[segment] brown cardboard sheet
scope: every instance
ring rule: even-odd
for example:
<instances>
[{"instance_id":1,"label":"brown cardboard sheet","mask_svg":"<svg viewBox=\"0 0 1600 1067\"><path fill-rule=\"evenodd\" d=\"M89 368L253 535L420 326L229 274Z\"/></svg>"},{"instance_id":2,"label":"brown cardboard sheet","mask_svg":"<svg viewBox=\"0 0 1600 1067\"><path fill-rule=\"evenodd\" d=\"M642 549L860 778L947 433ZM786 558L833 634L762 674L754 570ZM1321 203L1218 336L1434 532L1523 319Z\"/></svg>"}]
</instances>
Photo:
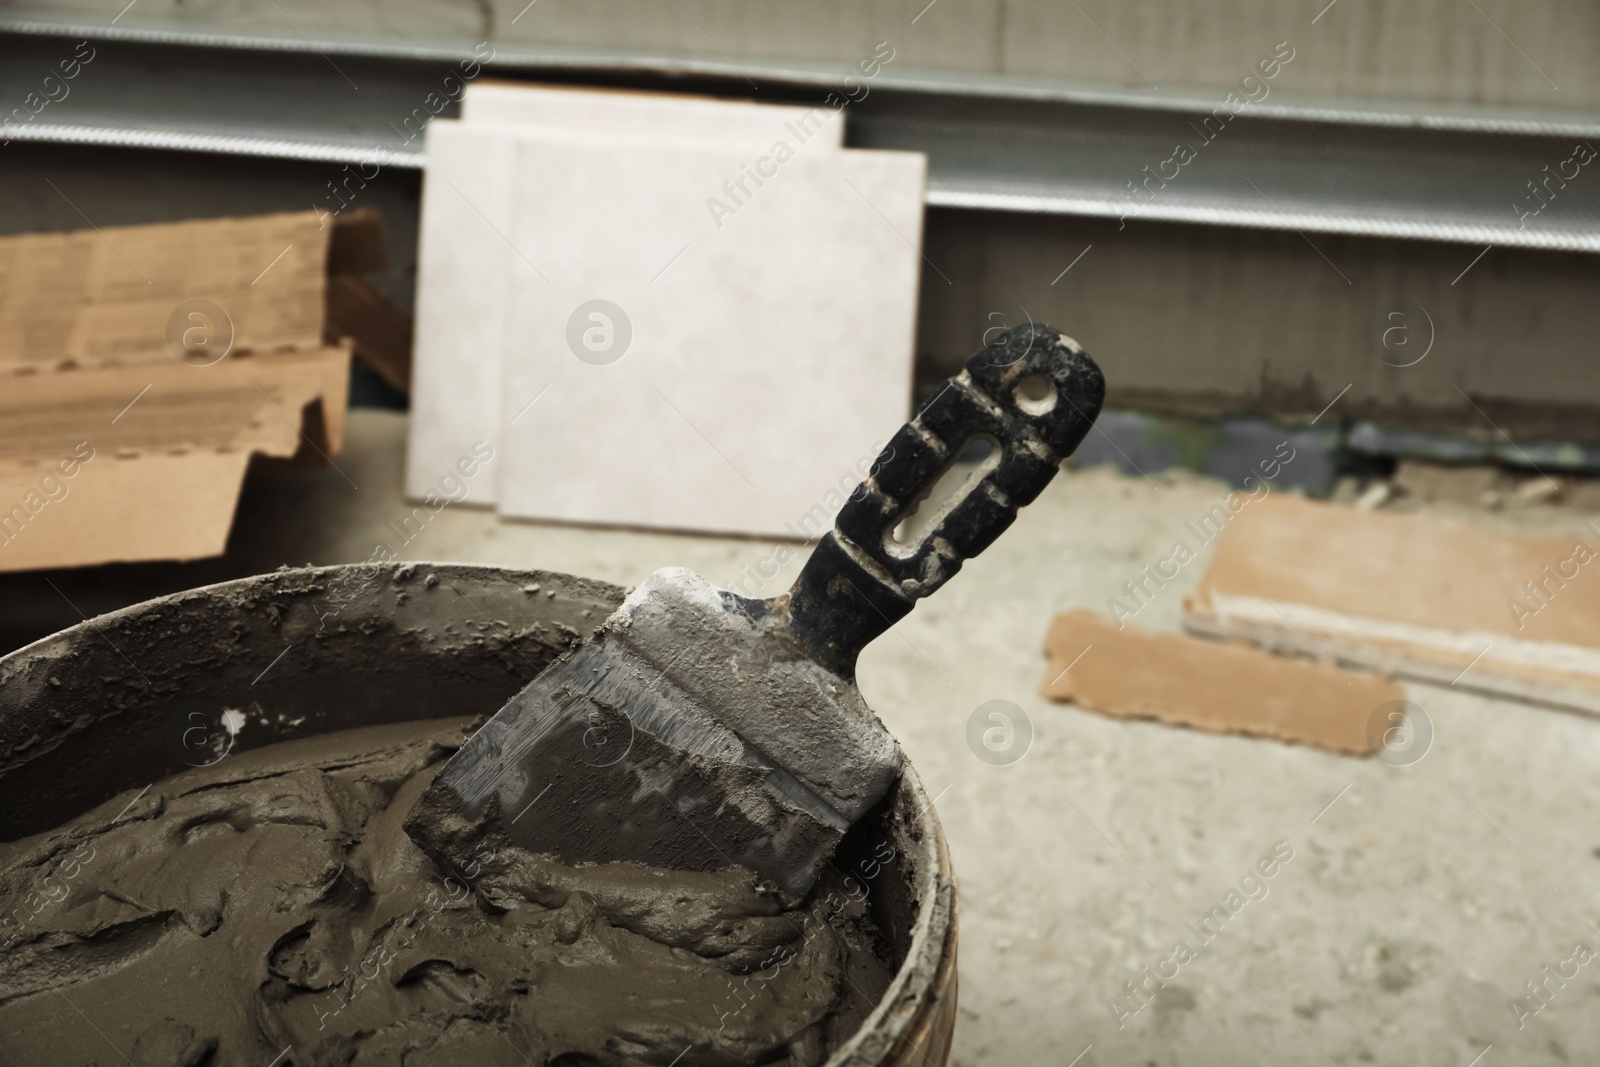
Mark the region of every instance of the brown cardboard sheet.
<instances>
[{"instance_id":1,"label":"brown cardboard sheet","mask_svg":"<svg viewBox=\"0 0 1600 1067\"><path fill-rule=\"evenodd\" d=\"M413 317L389 299L367 279L359 275L335 274L328 279L327 304L327 336L331 343L348 337L353 344L356 357L377 372L387 384L402 392L410 392L413 345Z\"/></svg>"},{"instance_id":2,"label":"brown cardboard sheet","mask_svg":"<svg viewBox=\"0 0 1600 1067\"><path fill-rule=\"evenodd\" d=\"M1388 722L1380 709L1404 698L1403 688L1379 676L1298 658L1277 656L1242 644L1207 641L1122 625L1103 615L1079 609L1055 616L1045 642L1048 664L1040 695L1113 717L1150 719L1212 732L1273 738L1355 755L1369 755L1380 745L1384 732L1371 724Z\"/></svg>"},{"instance_id":3,"label":"brown cardboard sheet","mask_svg":"<svg viewBox=\"0 0 1600 1067\"><path fill-rule=\"evenodd\" d=\"M213 219L0 237L0 361L44 368L70 363L84 368L138 360L174 359L165 339L174 314L189 301L206 300L221 308L231 323L234 353L321 346L330 227L320 224L314 211L243 218Z\"/></svg>"},{"instance_id":4,"label":"brown cardboard sheet","mask_svg":"<svg viewBox=\"0 0 1600 1067\"><path fill-rule=\"evenodd\" d=\"M384 270L389 264L387 235L379 211L371 208L360 208L347 212L342 212L332 218L328 230L327 274L332 275L361 275ZM328 222L319 216L319 221Z\"/></svg>"},{"instance_id":5,"label":"brown cardboard sheet","mask_svg":"<svg viewBox=\"0 0 1600 1067\"><path fill-rule=\"evenodd\" d=\"M343 442L350 356L345 348L313 348L259 357L229 358L207 367L193 367L172 358L107 368L6 376L0 395L0 572L123 561L192 559L221 554L225 547L244 474L252 454L287 457L305 452L316 460L337 453Z\"/></svg>"},{"instance_id":6,"label":"brown cardboard sheet","mask_svg":"<svg viewBox=\"0 0 1600 1067\"><path fill-rule=\"evenodd\" d=\"M1438 518L1357 511L1347 507L1276 495L1242 512L1230 523L1196 592L1186 601L1185 628L1209 636L1241 638L1283 650L1315 653L1397 675L1600 713L1600 527L1574 538L1536 538L1509 536Z\"/></svg>"}]
</instances>

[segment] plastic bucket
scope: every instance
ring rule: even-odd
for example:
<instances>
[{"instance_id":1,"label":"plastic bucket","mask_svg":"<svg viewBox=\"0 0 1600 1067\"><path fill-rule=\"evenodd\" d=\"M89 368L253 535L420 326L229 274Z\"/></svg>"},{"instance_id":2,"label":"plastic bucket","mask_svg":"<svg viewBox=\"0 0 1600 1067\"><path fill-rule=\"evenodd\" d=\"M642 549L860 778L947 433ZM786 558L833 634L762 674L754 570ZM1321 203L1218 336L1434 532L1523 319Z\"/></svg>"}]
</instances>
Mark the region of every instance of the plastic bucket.
<instances>
[{"instance_id":1,"label":"plastic bucket","mask_svg":"<svg viewBox=\"0 0 1600 1067\"><path fill-rule=\"evenodd\" d=\"M116 795L193 767L217 726L195 709L227 706L246 710L246 725L229 743L240 750L359 726L493 711L577 639L588 636L623 599L623 588L559 573L468 565L405 563L289 569L167 596L92 619L0 658L0 789L12 802L0 806L0 841L47 830ZM896 971L890 986L862 1027L829 1061L830 1067L943 1065L948 1058L956 1006L956 901L946 844L921 782L908 765L900 785L845 838L837 861L864 883L877 925L888 933ZM887 841L894 858L877 864Z\"/></svg>"}]
</instances>

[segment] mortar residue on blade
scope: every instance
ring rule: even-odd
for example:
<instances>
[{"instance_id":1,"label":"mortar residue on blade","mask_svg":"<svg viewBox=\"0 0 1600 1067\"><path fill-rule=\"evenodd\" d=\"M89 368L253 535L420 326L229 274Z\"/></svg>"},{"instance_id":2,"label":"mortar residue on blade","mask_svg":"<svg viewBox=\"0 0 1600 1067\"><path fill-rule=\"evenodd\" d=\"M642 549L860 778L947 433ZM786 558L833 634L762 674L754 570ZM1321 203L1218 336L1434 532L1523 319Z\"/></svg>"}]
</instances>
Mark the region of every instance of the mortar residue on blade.
<instances>
[{"instance_id":1,"label":"mortar residue on blade","mask_svg":"<svg viewBox=\"0 0 1600 1067\"><path fill-rule=\"evenodd\" d=\"M883 796L901 771L900 747L866 706L852 682L811 661L778 617L752 602L741 603L687 570L666 567L639 585L587 644L564 657L513 697L452 759L429 796L442 807L447 790L474 819L495 804L509 838L528 850L575 862L633 861L688 870L713 870L739 863L769 879L792 899L803 895L850 825ZM591 736L609 739L612 727L627 743L590 746Z\"/></svg>"}]
</instances>

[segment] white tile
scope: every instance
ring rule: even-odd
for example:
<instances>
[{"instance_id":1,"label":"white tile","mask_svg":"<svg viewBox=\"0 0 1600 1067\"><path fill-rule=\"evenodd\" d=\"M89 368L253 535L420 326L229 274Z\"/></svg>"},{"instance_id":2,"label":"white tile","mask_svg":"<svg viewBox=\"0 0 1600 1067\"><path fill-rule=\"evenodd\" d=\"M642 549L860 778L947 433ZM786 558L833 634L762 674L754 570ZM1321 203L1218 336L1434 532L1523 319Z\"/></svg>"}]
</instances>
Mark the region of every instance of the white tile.
<instances>
[{"instance_id":1,"label":"white tile","mask_svg":"<svg viewBox=\"0 0 1600 1067\"><path fill-rule=\"evenodd\" d=\"M811 133L806 152L836 151L842 137L844 118L824 107L816 110L611 91L581 91L475 84L466 91L464 108L474 117L470 123L435 119L425 133L428 164L422 195L411 416L405 482L407 495L420 499L478 440L496 441L514 158L513 144L563 131L568 135L605 136L616 130L633 138L674 140L715 136L721 143L762 151L780 137L796 144L795 130ZM496 499L493 479L476 479L467 501L487 505Z\"/></svg>"},{"instance_id":2,"label":"white tile","mask_svg":"<svg viewBox=\"0 0 1600 1067\"><path fill-rule=\"evenodd\" d=\"M684 137L768 147L776 139L809 135L811 148L842 146L844 126L843 113L827 107L808 108L675 94L583 89L477 81L465 89L461 121L528 125L546 129L624 136L638 135Z\"/></svg>"},{"instance_id":3,"label":"white tile","mask_svg":"<svg viewBox=\"0 0 1600 1067\"><path fill-rule=\"evenodd\" d=\"M818 504L831 512L861 477L857 468L908 416L925 168L921 154L867 151L813 152L802 145L786 163L760 162L767 153L656 143L573 141L558 150L531 142L519 145L511 260L499 507L505 515L579 522L777 535ZM598 366L579 360L567 341L568 320L579 306L598 298L623 308L633 335L624 356ZM724 187L757 166L772 173L760 187L747 178L736 203ZM712 198L721 198L733 213L713 212Z\"/></svg>"}]
</instances>

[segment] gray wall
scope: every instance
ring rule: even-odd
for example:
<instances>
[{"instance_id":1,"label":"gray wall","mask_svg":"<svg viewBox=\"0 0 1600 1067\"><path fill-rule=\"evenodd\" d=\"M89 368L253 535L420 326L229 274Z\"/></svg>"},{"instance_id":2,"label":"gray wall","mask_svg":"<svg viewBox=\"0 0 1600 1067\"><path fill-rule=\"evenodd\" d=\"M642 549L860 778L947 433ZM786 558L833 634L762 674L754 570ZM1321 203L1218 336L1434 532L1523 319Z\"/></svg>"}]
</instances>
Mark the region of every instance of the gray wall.
<instances>
[{"instance_id":1,"label":"gray wall","mask_svg":"<svg viewBox=\"0 0 1600 1067\"><path fill-rule=\"evenodd\" d=\"M945 375L976 348L985 329L1029 315L1065 329L1102 362L1114 404L1176 414L1255 412L1314 415L1348 384L1339 412L1374 416L1399 426L1489 432L1485 414L1510 433L1600 437L1600 374L1595 360L1600 323L1600 256L1493 248L1461 276L1479 250L1463 245L1316 235L1313 243L1298 233L1132 222L1119 232L1117 221L935 210L928 217L926 256L937 269L924 270L919 335L920 370L928 381ZM1410 348L1393 332L1391 311L1404 315ZM1064 276L1060 272L1091 246Z\"/></svg>"},{"instance_id":2,"label":"gray wall","mask_svg":"<svg viewBox=\"0 0 1600 1067\"><path fill-rule=\"evenodd\" d=\"M1288 40L1299 52L1289 89L1303 93L1582 110L1600 105L1600 6L1584 0L1381 0L1305 0L940 0L749 0L537 0L397 0L329 3L324 0L211 0L141 0L122 22L227 27L293 36L296 32L336 31L415 38L472 37L613 52L669 53L710 59L766 58L849 65L884 39L901 51L896 64L942 71L1033 77L1134 87L1229 87L1277 41ZM125 0L46 0L26 7L81 15L85 23L108 20Z\"/></svg>"}]
</instances>

